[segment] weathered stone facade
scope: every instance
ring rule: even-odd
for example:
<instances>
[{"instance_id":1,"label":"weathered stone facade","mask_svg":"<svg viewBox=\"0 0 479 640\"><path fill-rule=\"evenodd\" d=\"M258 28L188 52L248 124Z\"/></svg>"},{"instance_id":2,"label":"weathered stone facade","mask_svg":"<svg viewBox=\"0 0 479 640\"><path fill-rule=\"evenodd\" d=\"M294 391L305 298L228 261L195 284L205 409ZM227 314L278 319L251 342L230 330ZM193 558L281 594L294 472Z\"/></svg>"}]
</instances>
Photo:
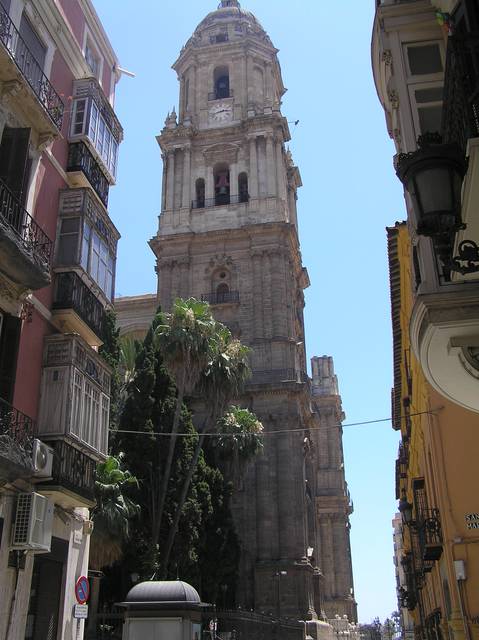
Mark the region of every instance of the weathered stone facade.
<instances>
[{"instance_id":1,"label":"weathered stone facade","mask_svg":"<svg viewBox=\"0 0 479 640\"><path fill-rule=\"evenodd\" d=\"M242 609L281 618L309 620L308 631L315 638L331 628L324 621L322 561L328 561L328 553L320 550L321 509L316 497L321 474L320 414L326 407L315 410L306 365L303 313L305 288L310 285L307 272L302 264L297 229L296 199L301 177L285 144L290 138L287 122L279 110L284 89L276 50L256 18L233 0L226 0L200 23L173 66L180 80L179 114L170 113L158 138L164 164L162 207L158 233L149 243L157 258L158 298L163 310L168 310L176 297L194 297L210 301L215 317L230 327L232 333L252 348L251 365L253 374L241 402L257 414L266 429L264 453L249 468L234 501L234 514L242 551L236 602ZM342 528L333 553L338 554L327 577L341 570L341 578L328 589L328 612L355 615L345 604L352 588L348 530ZM344 495L337 498L345 524L349 507ZM128 311L129 303L122 300L119 322ZM350 576L347 588L342 574Z\"/></svg>"},{"instance_id":2,"label":"weathered stone facade","mask_svg":"<svg viewBox=\"0 0 479 640\"><path fill-rule=\"evenodd\" d=\"M344 419L339 391L332 357L312 357L312 395L315 408L319 415L320 427L317 437L317 480L315 504L320 544L319 562L324 578L324 608L328 618L347 615L349 620L357 621L357 610L354 594L349 530L350 530L349 516L353 509L345 477L341 424Z\"/></svg>"}]
</instances>

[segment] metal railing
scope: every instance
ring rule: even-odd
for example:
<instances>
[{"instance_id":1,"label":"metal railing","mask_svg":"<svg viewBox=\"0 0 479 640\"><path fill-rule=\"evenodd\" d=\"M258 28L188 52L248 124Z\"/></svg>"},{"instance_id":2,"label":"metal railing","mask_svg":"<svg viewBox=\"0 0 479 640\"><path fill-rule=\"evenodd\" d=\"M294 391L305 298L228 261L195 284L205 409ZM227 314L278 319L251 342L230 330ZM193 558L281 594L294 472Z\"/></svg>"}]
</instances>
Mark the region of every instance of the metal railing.
<instances>
[{"instance_id":1,"label":"metal railing","mask_svg":"<svg viewBox=\"0 0 479 640\"><path fill-rule=\"evenodd\" d=\"M422 561L438 561L442 553L443 541L442 531L440 517L439 509L426 509L421 512L417 525L418 533L418 538Z\"/></svg>"},{"instance_id":2,"label":"metal railing","mask_svg":"<svg viewBox=\"0 0 479 640\"><path fill-rule=\"evenodd\" d=\"M12 230L18 235L24 246L28 251L32 253L34 258L49 267L51 262L52 255L53 243L10 190L0 177L0 215L1 219L6 221Z\"/></svg>"},{"instance_id":3,"label":"metal railing","mask_svg":"<svg viewBox=\"0 0 479 640\"><path fill-rule=\"evenodd\" d=\"M106 208L108 204L109 183L108 180L102 171L98 163L86 145L81 141L69 144L69 148L67 164L67 172L79 171L83 172L86 177Z\"/></svg>"},{"instance_id":4,"label":"metal railing","mask_svg":"<svg viewBox=\"0 0 479 640\"><path fill-rule=\"evenodd\" d=\"M80 317L95 333L98 337L102 337L105 312L104 307L78 275L74 272L64 272L56 274L55 280L55 291L52 309L73 309Z\"/></svg>"},{"instance_id":5,"label":"metal railing","mask_svg":"<svg viewBox=\"0 0 479 640\"><path fill-rule=\"evenodd\" d=\"M306 382L308 378L307 373L290 368L285 369L277 369L257 371L253 371L251 378L247 382L248 385L263 384L283 382Z\"/></svg>"},{"instance_id":6,"label":"metal railing","mask_svg":"<svg viewBox=\"0 0 479 640\"><path fill-rule=\"evenodd\" d=\"M10 444L15 444L21 448L25 454L25 457L31 460L33 444L36 431L36 425L32 418L24 414L5 400L0 398L0 450L7 450Z\"/></svg>"},{"instance_id":7,"label":"metal railing","mask_svg":"<svg viewBox=\"0 0 479 640\"><path fill-rule=\"evenodd\" d=\"M228 195L219 195L212 198L205 198L193 200L191 205L192 209L198 209L209 208L219 206L223 206L232 204L247 203L249 200L249 194L245 193L246 194Z\"/></svg>"},{"instance_id":8,"label":"metal railing","mask_svg":"<svg viewBox=\"0 0 479 640\"><path fill-rule=\"evenodd\" d=\"M63 117L64 105L61 99L44 73L43 70L29 49L4 8L0 2L0 40L20 71L56 127L61 130Z\"/></svg>"},{"instance_id":9,"label":"metal railing","mask_svg":"<svg viewBox=\"0 0 479 640\"><path fill-rule=\"evenodd\" d=\"M476 74L472 60L474 56L479 63L479 55L477 33L474 38L471 32L469 39L461 35L456 35L448 37L448 43L446 59L445 78L443 105L442 134L445 143L457 143L465 153L468 138L479 136L479 78Z\"/></svg>"},{"instance_id":10,"label":"metal railing","mask_svg":"<svg viewBox=\"0 0 479 640\"><path fill-rule=\"evenodd\" d=\"M60 486L90 501L94 501L96 464L95 460L91 458L68 443L61 440L47 443L54 448L54 453L51 484Z\"/></svg>"},{"instance_id":11,"label":"metal railing","mask_svg":"<svg viewBox=\"0 0 479 640\"><path fill-rule=\"evenodd\" d=\"M210 304L238 303L239 303L239 291L228 291L226 292L214 292L207 294L201 294L201 300Z\"/></svg>"},{"instance_id":12,"label":"metal railing","mask_svg":"<svg viewBox=\"0 0 479 640\"><path fill-rule=\"evenodd\" d=\"M232 89L228 89L230 90L217 90L208 93L208 101L212 101L231 98L234 94Z\"/></svg>"}]
</instances>

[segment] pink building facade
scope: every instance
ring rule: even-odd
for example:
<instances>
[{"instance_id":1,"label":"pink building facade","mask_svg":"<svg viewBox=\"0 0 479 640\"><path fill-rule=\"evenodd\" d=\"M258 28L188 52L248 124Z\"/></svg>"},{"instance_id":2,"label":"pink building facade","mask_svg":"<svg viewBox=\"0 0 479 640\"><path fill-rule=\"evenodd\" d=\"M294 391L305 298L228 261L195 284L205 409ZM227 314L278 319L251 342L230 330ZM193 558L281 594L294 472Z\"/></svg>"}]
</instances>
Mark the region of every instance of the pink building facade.
<instances>
[{"instance_id":1,"label":"pink building facade","mask_svg":"<svg viewBox=\"0 0 479 640\"><path fill-rule=\"evenodd\" d=\"M111 371L97 352L103 339L106 315L113 299L118 232L108 214L108 191L115 182L119 147L124 133L113 108L115 87L120 75L118 61L90 0L0 0L0 640L82 639L86 621L74 617L75 583L82 575L87 576L91 527L90 510L94 503L94 466L107 455Z\"/></svg>"}]
</instances>

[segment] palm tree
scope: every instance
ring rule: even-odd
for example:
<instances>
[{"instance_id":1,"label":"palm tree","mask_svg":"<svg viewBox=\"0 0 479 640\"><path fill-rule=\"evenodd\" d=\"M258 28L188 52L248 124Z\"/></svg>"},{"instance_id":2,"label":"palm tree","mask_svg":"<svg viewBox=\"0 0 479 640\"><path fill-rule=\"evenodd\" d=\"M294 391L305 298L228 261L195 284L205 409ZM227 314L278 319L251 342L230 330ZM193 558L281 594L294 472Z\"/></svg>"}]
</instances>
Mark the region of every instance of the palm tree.
<instances>
[{"instance_id":1,"label":"palm tree","mask_svg":"<svg viewBox=\"0 0 479 640\"><path fill-rule=\"evenodd\" d=\"M218 427L220 434L216 441L216 449L220 457L230 463L230 475L236 484L242 473L247 462L263 450L262 436L263 425L254 414L247 409L236 406L232 406L226 414L219 420Z\"/></svg>"},{"instance_id":2,"label":"palm tree","mask_svg":"<svg viewBox=\"0 0 479 640\"><path fill-rule=\"evenodd\" d=\"M177 390L177 397L166 463L163 472L159 494L155 521L153 526L152 544L156 546L159 540L161 525L171 469L175 449L176 439L184 396L193 392L208 361L210 350L210 345L216 325L207 303L191 298L187 300L177 299L174 303L171 314L164 314L164 322L158 325L156 332L157 343L167 369L176 382Z\"/></svg>"},{"instance_id":3,"label":"palm tree","mask_svg":"<svg viewBox=\"0 0 479 640\"><path fill-rule=\"evenodd\" d=\"M210 352L207 364L200 377L197 390L204 400L207 412L200 435L197 442L194 454L184 481L178 503L161 558L160 572L164 576L167 570L169 559L181 516L202 449L205 435L215 428L219 417L224 413L229 402L240 394L246 380L250 374L248 359L250 349L237 340L233 339L230 330L219 322L215 322L215 330L214 335L210 342Z\"/></svg>"},{"instance_id":4,"label":"palm tree","mask_svg":"<svg viewBox=\"0 0 479 640\"><path fill-rule=\"evenodd\" d=\"M91 516L94 526L91 539L90 558L90 566L94 569L99 570L116 562L121 558L124 545L130 537L130 520L139 513L139 506L126 495L127 487L132 486L138 487L137 479L128 471L121 469L123 454L120 453L117 457L111 457L97 465L95 487L96 506L93 508Z\"/></svg>"}]
</instances>

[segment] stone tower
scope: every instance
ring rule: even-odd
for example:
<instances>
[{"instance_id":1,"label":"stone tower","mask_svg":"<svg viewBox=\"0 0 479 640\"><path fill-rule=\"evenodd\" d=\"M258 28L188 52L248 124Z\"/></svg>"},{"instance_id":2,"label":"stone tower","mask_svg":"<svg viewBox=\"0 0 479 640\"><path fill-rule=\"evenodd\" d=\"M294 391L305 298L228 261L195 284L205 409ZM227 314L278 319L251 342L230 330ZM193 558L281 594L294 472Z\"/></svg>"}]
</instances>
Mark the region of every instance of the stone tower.
<instances>
[{"instance_id":1,"label":"stone tower","mask_svg":"<svg viewBox=\"0 0 479 640\"><path fill-rule=\"evenodd\" d=\"M162 206L158 233L149 243L157 258L158 295L162 308L167 311L175 298L193 296L210 302L215 317L230 327L231 332L252 348L251 365L254 374L241 401L259 416L266 430L264 454L249 469L234 502L234 514L242 551L236 604L244 609L311 621L310 626L318 631L322 612L320 554L315 509L318 449L313 428L318 428L318 416L312 408L310 382L307 376L303 317L304 289L309 285L308 274L302 265L297 229L296 200L302 178L284 144L291 138L286 120L279 111L284 88L276 50L260 23L235 0L225 0L198 25L173 65L180 83L179 109L169 114L158 140L163 158Z\"/></svg>"},{"instance_id":2,"label":"stone tower","mask_svg":"<svg viewBox=\"0 0 479 640\"><path fill-rule=\"evenodd\" d=\"M342 444L342 423L344 416L332 357L324 356L311 358L313 404L319 416L320 428L316 437L317 443L317 459L316 504L317 523L320 542L320 551L318 559L324 578L324 608L328 618L333 618L336 614L348 616L349 620L357 620L357 608L354 596L351 553L350 548L350 528L349 517L353 509L345 477L343 449Z\"/></svg>"}]
</instances>

